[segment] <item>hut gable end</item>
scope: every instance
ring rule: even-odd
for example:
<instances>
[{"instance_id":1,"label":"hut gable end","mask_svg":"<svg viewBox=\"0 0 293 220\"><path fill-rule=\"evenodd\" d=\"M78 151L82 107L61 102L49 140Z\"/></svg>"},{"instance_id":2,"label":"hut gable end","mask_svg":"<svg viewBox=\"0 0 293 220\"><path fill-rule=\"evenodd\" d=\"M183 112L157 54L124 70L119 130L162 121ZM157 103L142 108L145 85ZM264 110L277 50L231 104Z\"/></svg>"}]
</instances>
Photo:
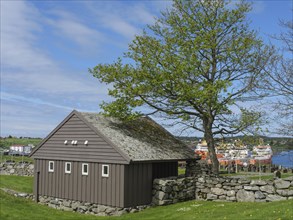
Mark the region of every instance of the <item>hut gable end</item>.
<instances>
[{"instance_id":1,"label":"hut gable end","mask_svg":"<svg viewBox=\"0 0 293 220\"><path fill-rule=\"evenodd\" d=\"M75 110L48 135L32 153L31 156L37 159L46 159L63 160L74 161L97 162L113 163L128 164L129 162L125 156L115 149L112 144L89 124Z\"/></svg>"}]
</instances>

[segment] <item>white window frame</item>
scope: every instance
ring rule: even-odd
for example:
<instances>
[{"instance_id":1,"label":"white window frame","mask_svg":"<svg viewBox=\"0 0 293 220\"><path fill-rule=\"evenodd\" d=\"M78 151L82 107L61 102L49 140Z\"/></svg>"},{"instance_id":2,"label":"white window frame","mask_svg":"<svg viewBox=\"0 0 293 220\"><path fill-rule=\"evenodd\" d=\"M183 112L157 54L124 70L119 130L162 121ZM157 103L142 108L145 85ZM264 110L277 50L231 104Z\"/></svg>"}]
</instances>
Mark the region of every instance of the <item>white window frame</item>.
<instances>
[{"instance_id":1,"label":"white window frame","mask_svg":"<svg viewBox=\"0 0 293 220\"><path fill-rule=\"evenodd\" d=\"M88 175L89 171L89 167L88 163L82 163L82 175ZM84 167L87 166L87 172L84 172Z\"/></svg>"},{"instance_id":2,"label":"white window frame","mask_svg":"<svg viewBox=\"0 0 293 220\"><path fill-rule=\"evenodd\" d=\"M48 172L54 172L54 161L49 161L48 166ZM51 170L51 164L53 164L53 168Z\"/></svg>"},{"instance_id":3,"label":"white window frame","mask_svg":"<svg viewBox=\"0 0 293 220\"><path fill-rule=\"evenodd\" d=\"M65 162L65 173L70 174L71 172L71 166L72 168L71 163L72 162ZM67 166L69 163L70 169L70 170L67 170Z\"/></svg>"},{"instance_id":4,"label":"white window frame","mask_svg":"<svg viewBox=\"0 0 293 220\"><path fill-rule=\"evenodd\" d=\"M102 165L102 177L109 177L109 170L109 165ZM104 173L104 168L107 167L107 171L108 171L107 173Z\"/></svg>"}]
</instances>

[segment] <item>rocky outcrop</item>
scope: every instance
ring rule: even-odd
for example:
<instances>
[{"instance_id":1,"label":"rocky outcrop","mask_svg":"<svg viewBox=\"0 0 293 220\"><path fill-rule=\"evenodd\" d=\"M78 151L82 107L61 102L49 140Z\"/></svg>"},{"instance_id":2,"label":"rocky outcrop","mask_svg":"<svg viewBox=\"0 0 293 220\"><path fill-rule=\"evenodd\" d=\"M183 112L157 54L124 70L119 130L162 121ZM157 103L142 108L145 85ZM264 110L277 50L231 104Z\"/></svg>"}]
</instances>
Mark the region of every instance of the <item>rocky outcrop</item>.
<instances>
[{"instance_id":1,"label":"rocky outcrop","mask_svg":"<svg viewBox=\"0 0 293 220\"><path fill-rule=\"evenodd\" d=\"M33 176L34 174L34 164L24 162L14 163L4 162L6 163L0 163L0 174L3 175L11 175L28 176Z\"/></svg>"}]
</instances>

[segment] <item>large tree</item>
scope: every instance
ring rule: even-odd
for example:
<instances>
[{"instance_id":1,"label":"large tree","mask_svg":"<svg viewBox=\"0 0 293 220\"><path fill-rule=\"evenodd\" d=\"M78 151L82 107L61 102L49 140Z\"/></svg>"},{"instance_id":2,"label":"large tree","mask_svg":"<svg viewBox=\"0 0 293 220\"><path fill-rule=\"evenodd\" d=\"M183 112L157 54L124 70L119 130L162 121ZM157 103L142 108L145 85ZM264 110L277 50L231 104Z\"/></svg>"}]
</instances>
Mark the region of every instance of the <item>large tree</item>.
<instances>
[{"instance_id":1,"label":"large tree","mask_svg":"<svg viewBox=\"0 0 293 220\"><path fill-rule=\"evenodd\" d=\"M175 0L172 7L161 14L154 25L149 25L141 36L136 36L123 58L112 64L100 64L89 71L102 82L112 85L109 94L115 98L114 102L101 104L105 113L125 120L140 114L137 107L148 107L143 110L158 114L162 117L174 119L197 131L203 132L204 137L207 142L214 173L218 173L218 161L216 157L214 137L218 135L236 134L248 128L257 122L260 117L259 113L241 107L243 102L259 98L255 90L255 84L264 70L271 56L271 51L257 35L256 31L250 30L246 15L252 9L250 4L242 2L233 7L226 1L218 0L208 1L204 0L194 1Z\"/></svg>"}]
</instances>

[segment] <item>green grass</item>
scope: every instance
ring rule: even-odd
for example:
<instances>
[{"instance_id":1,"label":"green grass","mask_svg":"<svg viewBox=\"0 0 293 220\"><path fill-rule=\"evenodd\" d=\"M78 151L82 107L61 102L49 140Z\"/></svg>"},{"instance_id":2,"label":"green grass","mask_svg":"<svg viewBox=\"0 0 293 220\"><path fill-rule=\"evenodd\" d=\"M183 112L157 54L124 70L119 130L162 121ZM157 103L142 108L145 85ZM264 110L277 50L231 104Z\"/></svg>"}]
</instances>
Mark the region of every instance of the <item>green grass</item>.
<instances>
[{"instance_id":1,"label":"green grass","mask_svg":"<svg viewBox=\"0 0 293 220\"><path fill-rule=\"evenodd\" d=\"M257 175L249 177L249 179L254 179L269 180L273 180L274 178L274 174L269 174L271 175L263 175L265 176L261 175L262 176ZM282 173L281 176L281 178L284 178L293 176L292 172L291 174L286 173Z\"/></svg>"},{"instance_id":2,"label":"green grass","mask_svg":"<svg viewBox=\"0 0 293 220\"><path fill-rule=\"evenodd\" d=\"M27 156L17 156L5 155L1 155L0 160L0 162L10 161L21 162L26 162L33 163L33 159Z\"/></svg>"},{"instance_id":3,"label":"green grass","mask_svg":"<svg viewBox=\"0 0 293 220\"><path fill-rule=\"evenodd\" d=\"M185 168L178 167L178 175L186 174L185 173Z\"/></svg>"},{"instance_id":4,"label":"green grass","mask_svg":"<svg viewBox=\"0 0 293 220\"><path fill-rule=\"evenodd\" d=\"M0 175L0 188L5 188L12 189L16 191L21 192L32 193L33 191L33 177L20 176L6 175Z\"/></svg>"},{"instance_id":5,"label":"green grass","mask_svg":"<svg viewBox=\"0 0 293 220\"><path fill-rule=\"evenodd\" d=\"M244 220L255 219L278 220L293 219L293 212L292 208L293 204L293 200L267 203L238 203L195 201L182 202L172 205L150 208L140 212L139 213L127 214L120 217L99 217L88 215L84 215L72 212L66 212L53 209L46 206L37 204L31 201L20 198L16 198L3 192L0 192L1 200L0 199L1 208L0 215L2 220L7 219L33 219L31 220L38 219L52 220L59 219L82 219L86 220L91 219L107 219L130 220L132 219L136 220L149 220L166 219L175 220L179 219L182 220L197 219L201 220L210 219L234 219L232 220L239 219Z\"/></svg>"},{"instance_id":6,"label":"green grass","mask_svg":"<svg viewBox=\"0 0 293 220\"><path fill-rule=\"evenodd\" d=\"M238 173L232 173L228 174L228 173L221 174L221 176L229 177L234 176L246 176L247 179L254 179L269 180L273 180L274 178L274 174L272 173L260 173L260 174L256 172L240 172ZM281 178L285 178L288 177L293 176L293 174L291 173L281 173Z\"/></svg>"},{"instance_id":7,"label":"green grass","mask_svg":"<svg viewBox=\"0 0 293 220\"><path fill-rule=\"evenodd\" d=\"M46 206L40 205L32 201L21 198L17 198L7 194L0 190L0 195L1 197L0 202L1 206L0 214L1 220L35 220L42 219L40 220L71 219L98 219L94 216L84 215L80 214L71 212L65 212L53 209Z\"/></svg>"},{"instance_id":8,"label":"green grass","mask_svg":"<svg viewBox=\"0 0 293 220\"><path fill-rule=\"evenodd\" d=\"M0 192L0 214L1 220L8 219L32 219L46 219L50 220L61 219L82 219L86 220L91 219L99 219L138 220L154 220L159 219L182 220L197 219L201 220L210 219L230 219L234 220L259 219L278 220L293 219L293 200L265 203L236 203L220 202L194 201L183 202L172 205L150 208L138 213L128 214L118 217L99 217L71 212L66 212L53 209L43 205L37 204L35 202L21 198L16 198L1 191ZM32 192L32 177L14 176L0 176L0 186L24 192Z\"/></svg>"}]
</instances>

